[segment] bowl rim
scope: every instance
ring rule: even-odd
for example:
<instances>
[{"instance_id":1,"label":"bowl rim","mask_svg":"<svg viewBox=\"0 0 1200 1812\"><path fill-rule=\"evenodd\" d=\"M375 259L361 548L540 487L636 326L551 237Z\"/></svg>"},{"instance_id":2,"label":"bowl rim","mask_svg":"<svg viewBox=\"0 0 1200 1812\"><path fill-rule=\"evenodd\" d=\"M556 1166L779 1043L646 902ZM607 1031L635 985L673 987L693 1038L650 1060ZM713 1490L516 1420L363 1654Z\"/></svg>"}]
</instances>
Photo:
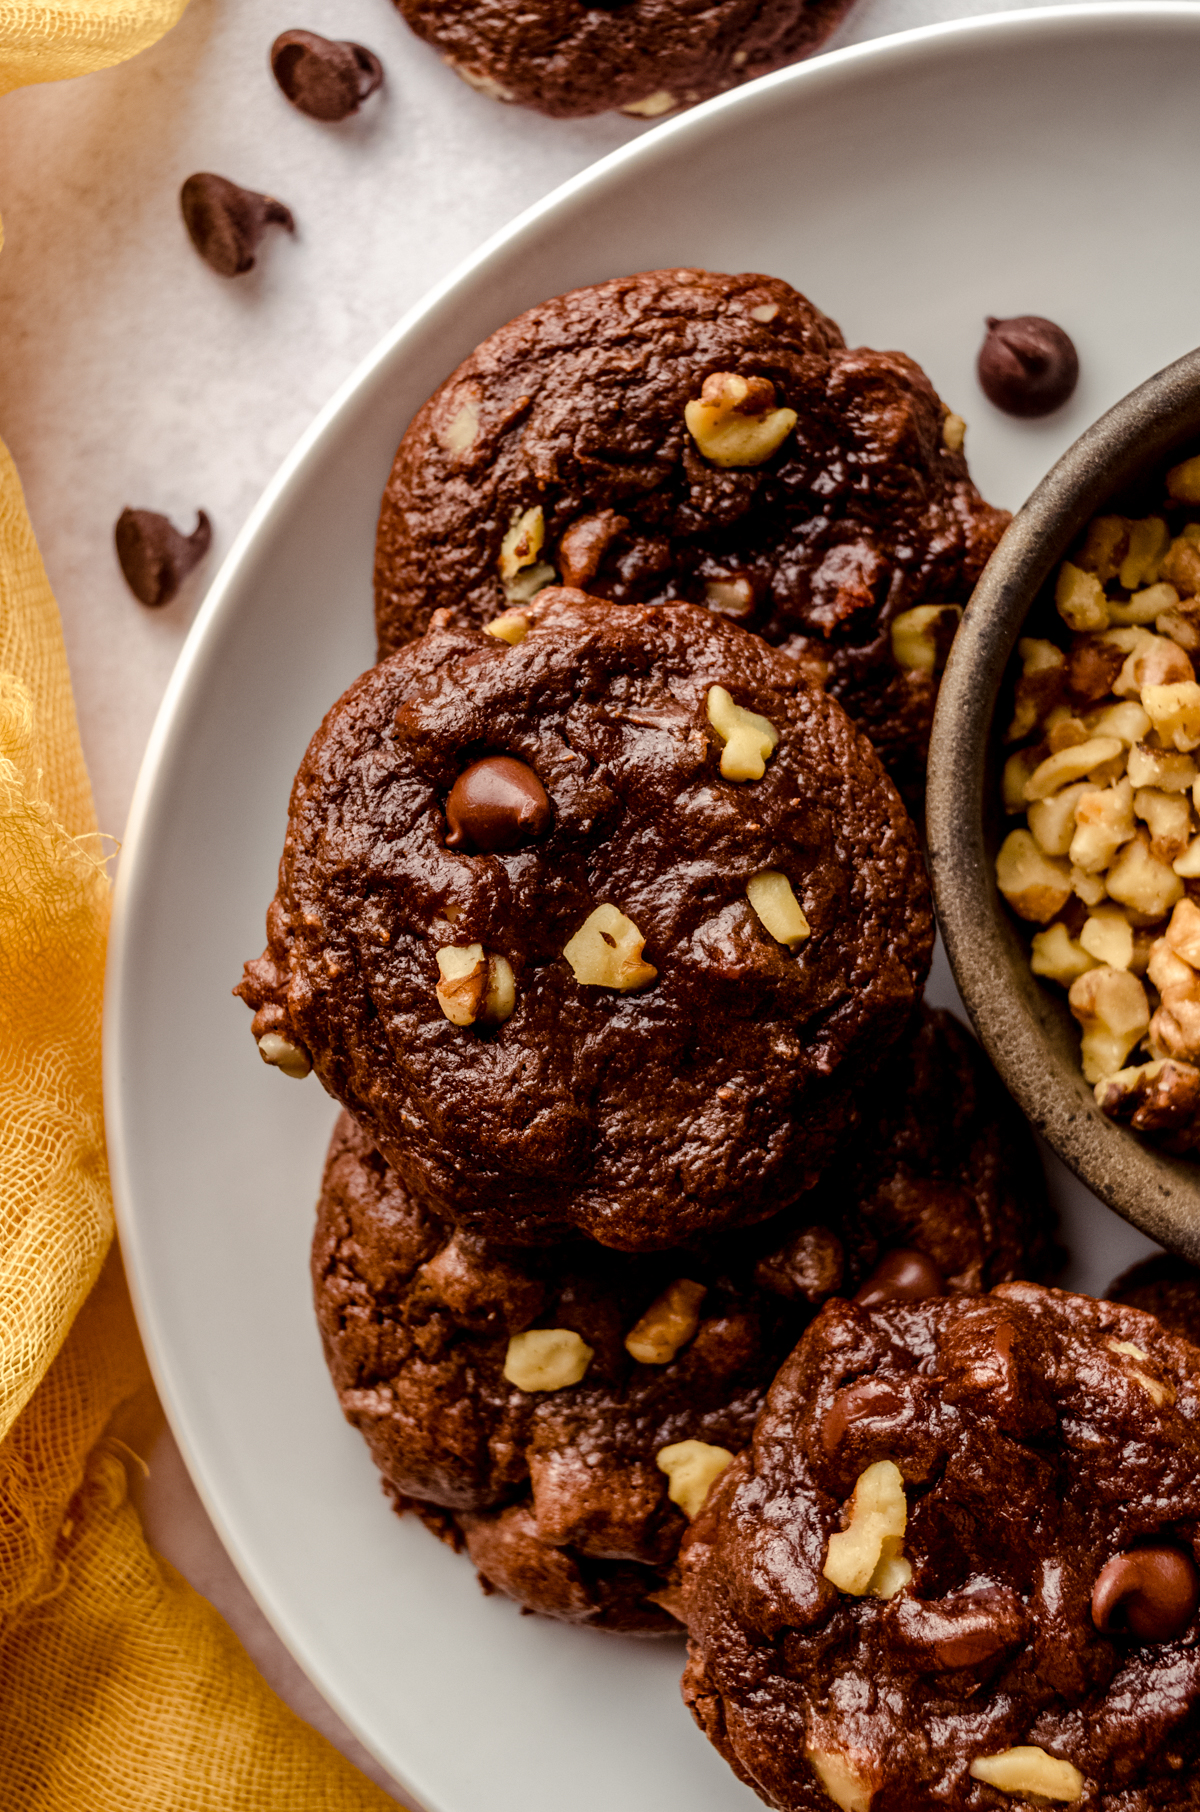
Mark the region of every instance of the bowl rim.
<instances>
[{"instance_id":1,"label":"bowl rim","mask_svg":"<svg viewBox=\"0 0 1200 1812\"><path fill-rule=\"evenodd\" d=\"M1022 1111L1071 1170L1107 1205L1159 1243L1200 1263L1200 1165L1166 1155L1102 1113L1055 1023L1062 1013L1057 1001L1028 968L1026 949L1000 900L985 840L984 787L997 698L1007 666L1029 610L1053 568L1091 517L1135 478L1200 432L1200 352L1198 348L1156 373L1110 408L1063 454L1012 519L968 604L943 677L933 724L928 767L927 830L929 863L938 920L955 979L979 1039Z\"/></svg>"}]
</instances>

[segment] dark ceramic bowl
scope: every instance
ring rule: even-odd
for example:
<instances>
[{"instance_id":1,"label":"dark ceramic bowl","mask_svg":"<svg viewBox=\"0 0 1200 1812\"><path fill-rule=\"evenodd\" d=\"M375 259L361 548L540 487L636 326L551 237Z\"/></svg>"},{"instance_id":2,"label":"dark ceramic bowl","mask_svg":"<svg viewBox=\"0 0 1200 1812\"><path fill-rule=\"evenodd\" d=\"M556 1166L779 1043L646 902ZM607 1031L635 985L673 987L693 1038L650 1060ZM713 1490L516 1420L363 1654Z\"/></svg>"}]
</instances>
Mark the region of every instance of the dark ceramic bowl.
<instances>
[{"instance_id":1,"label":"dark ceramic bowl","mask_svg":"<svg viewBox=\"0 0 1200 1812\"><path fill-rule=\"evenodd\" d=\"M1170 1158L1101 1113L1080 1069L1079 1034L1062 993L1040 983L1030 971L1028 945L997 892L993 861L1004 831L1000 803L1001 737L1007 717L1006 669L1029 612L1046 609L1047 581L1089 519L1200 439L1200 354L1197 350L1160 372L1111 409L1068 450L1014 518L965 611L941 685L930 750L927 818L930 864L940 926L960 992L982 1042L1015 1100L1061 1158L1103 1201L1155 1240L1200 1263L1200 1162Z\"/></svg>"}]
</instances>

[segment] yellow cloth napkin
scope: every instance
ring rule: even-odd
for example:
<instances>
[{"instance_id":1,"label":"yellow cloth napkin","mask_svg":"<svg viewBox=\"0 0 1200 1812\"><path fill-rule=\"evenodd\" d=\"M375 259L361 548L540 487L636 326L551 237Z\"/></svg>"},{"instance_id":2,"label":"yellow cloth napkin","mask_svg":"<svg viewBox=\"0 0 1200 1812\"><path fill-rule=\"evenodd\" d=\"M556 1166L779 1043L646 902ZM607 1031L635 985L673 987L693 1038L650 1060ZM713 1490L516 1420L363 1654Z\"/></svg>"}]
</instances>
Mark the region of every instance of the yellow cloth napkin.
<instances>
[{"instance_id":1,"label":"yellow cloth napkin","mask_svg":"<svg viewBox=\"0 0 1200 1812\"><path fill-rule=\"evenodd\" d=\"M273 1695L214 1609L148 1547L130 1492L160 1418L115 1248L102 1119L99 1025L110 889L81 750L59 620L10 456L0 443L0 1808L13 1812L373 1812L392 1803ZM175 24L187 0L0 0L0 94L27 82L80 74L130 56Z\"/></svg>"}]
</instances>

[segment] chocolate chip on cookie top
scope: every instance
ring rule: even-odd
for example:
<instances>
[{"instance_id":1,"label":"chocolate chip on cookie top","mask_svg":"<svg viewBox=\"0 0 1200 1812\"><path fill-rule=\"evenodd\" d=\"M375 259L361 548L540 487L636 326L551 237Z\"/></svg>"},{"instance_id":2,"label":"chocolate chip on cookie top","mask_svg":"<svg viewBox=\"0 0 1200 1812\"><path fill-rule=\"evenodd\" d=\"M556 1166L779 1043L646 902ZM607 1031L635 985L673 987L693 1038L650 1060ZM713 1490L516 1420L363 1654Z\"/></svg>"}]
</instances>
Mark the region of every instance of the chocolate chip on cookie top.
<instances>
[{"instance_id":1,"label":"chocolate chip on cookie top","mask_svg":"<svg viewBox=\"0 0 1200 1812\"><path fill-rule=\"evenodd\" d=\"M885 1087L902 1097L880 1125L870 1119L857 1133L858 1161L837 1166L826 1187L772 1221L685 1249L645 1255L616 1254L579 1240L558 1247L499 1247L451 1225L420 1206L347 1114L342 1116L329 1151L313 1248L314 1296L328 1363L346 1416L361 1430L397 1506L439 1512L440 1532L464 1543L484 1578L530 1610L603 1627L670 1631L677 1546L709 1483L747 1442L761 1401L779 1364L823 1301L859 1288L859 1300L894 1300L979 1290L982 1280L1047 1274L1050 1221L1033 1138L1002 1095L988 1089L988 1061L947 1015L923 1012L900 1041ZM908 1128L919 1120L939 1154L933 1163L914 1150Z\"/></svg>"},{"instance_id":2,"label":"chocolate chip on cookie top","mask_svg":"<svg viewBox=\"0 0 1200 1812\"><path fill-rule=\"evenodd\" d=\"M531 0L518 9L497 0L395 0L408 23L466 82L497 100L516 102L555 117L578 117L620 108L636 117L656 118L804 57L819 46L838 23L850 0L712 0L702 8L683 0Z\"/></svg>"},{"instance_id":3,"label":"chocolate chip on cookie top","mask_svg":"<svg viewBox=\"0 0 1200 1812\"><path fill-rule=\"evenodd\" d=\"M967 1812L1003 1805L1080 1804L1113 1812L1200 1805L1200 1573L1200 1352L1135 1309L1014 1282L981 1299L940 1299L865 1308L837 1301L824 1307L774 1381L750 1447L723 1473L683 1546L683 1603L691 1639L685 1694L698 1721L735 1769L771 1805L800 1812L899 1812L926 1805Z\"/></svg>"},{"instance_id":4,"label":"chocolate chip on cookie top","mask_svg":"<svg viewBox=\"0 0 1200 1812\"><path fill-rule=\"evenodd\" d=\"M967 473L961 419L948 413L920 368L901 353L847 349L838 328L785 282L770 277L672 269L613 280L544 302L490 336L418 413L401 443L383 501L376 551L376 616L382 654L423 632L436 608L449 608L454 624L481 625L557 580L623 604L682 600L706 607L803 656L873 740L911 805L919 801L938 675L964 605L1007 519L984 503Z\"/></svg>"},{"instance_id":5,"label":"chocolate chip on cookie top","mask_svg":"<svg viewBox=\"0 0 1200 1812\"><path fill-rule=\"evenodd\" d=\"M495 627L518 640L440 625L360 679L327 715L295 781L267 951L241 982L264 1058L300 1073L309 1062L418 1194L452 1218L499 1239L536 1242L571 1228L626 1250L661 1248L765 1216L804 1193L828 1157L861 1089L905 1025L927 968L933 925L916 834L868 742L793 662L733 625L691 606L614 609L559 591ZM505 760L503 788L493 766L484 789L477 764ZM490 849L501 794L504 843Z\"/></svg>"}]
</instances>

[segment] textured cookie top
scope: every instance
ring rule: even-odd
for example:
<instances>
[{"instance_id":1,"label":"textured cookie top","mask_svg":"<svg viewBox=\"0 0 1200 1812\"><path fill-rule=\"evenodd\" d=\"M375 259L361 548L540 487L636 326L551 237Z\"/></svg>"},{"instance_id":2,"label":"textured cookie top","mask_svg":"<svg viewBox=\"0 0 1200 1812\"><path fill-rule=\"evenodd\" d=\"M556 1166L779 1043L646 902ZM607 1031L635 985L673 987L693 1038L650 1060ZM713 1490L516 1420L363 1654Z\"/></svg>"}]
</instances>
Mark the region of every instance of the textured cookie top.
<instances>
[{"instance_id":1,"label":"textured cookie top","mask_svg":"<svg viewBox=\"0 0 1200 1812\"><path fill-rule=\"evenodd\" d=\"M555 579L623 604L685 600L731 616L774 643L802 651L877 745L908 798L919 794L937 679L957 617L936 607L964 605L1007 519L984 503L968 475L958 418L950 416L921 369L902 353L847 349L837 326L784 281L754 274L733 276L686 269L644 273L575 291L532 309L485 340L419 412L401 442L383 501L376 555L376 621L383 654L424 630L435 608L450 608L455 623L478 625Z\"/></svg>"},{"instance_id":2,"label":"textured cookie top","mask_svg":"<svg viewBox=\"0 0 1200 1812\"><path fill-rule=\"evenodd\" d=\"M421 1198L492 1237L526 1243L574 1229L629 1250L667 1247L783 1208L812 1183L852 1110L851 1100L905 1024L928 966L933 924L916 835L872 750L833 701L807 685L795 664L739 629L692 607L612 609L562 592L545 598L516 646L479 632L439 629L362 677L325 718L296 777L267 950L241 983L265 1056L308 1060ZM488 766L499 756L520 767L525 792Z\"/></svg>"},{"instance_id":3,"label":"textured cookie top","mask_svg":"<svg viewBox=\"0 0 1200 1812\"><path fill-rule=\"evenodd\" d=\"M1171 1253L1159 1253L1126 1271L1106 1291L1107 1297L1153 1315L1170 1331L1200 1347L1200 1269Z\"/></svg>"},{"instance_id":4,"label":"textured cookie top","mask_svg":"<svg viewBox=\"0 0 1200 1812\"><path fill-rule=\"evenodd\" d=\"M721 1478L684 1549L685 1602L693 1645L685 1691L703 1728L769 1804L811 1812L906 1812L1068 1802L1126 1812L1200 1804L1200 1631L1194 1546L1200 1535L1200 1353L1137 1310L1024 1284L1006 1284L982 1300L938 1300L866 1310L834 1302L812 1324L774 1382L750 1447Z\"/></svg>"},{"instance_id":5,"label":"textured cookie top","mask_svg":"<svg viewBox=\"0 0 1200 1812\"><path fill-rule=\"evenodd\" d=\"M687 0L611 0L605 5L588 5L579 0L531 0L518 9L502 0L395 0L408 22L470 84L499 100L514 101L555 117L579 117L621 107L638 117L655 118L801 58L824 41L846 9L849 0L711 0L701 8Z\"/></svg>"},{"instance_id":6,"label":"textured cookie top","mask_svg":"<svg viewBox=\"0 0 1200 1812\"><path fill-rule=\"evenodd\" d=\"M343 1405L396 1494L452 1509L480 1571L531 1609L628 1628L670 1628L658 1600L685 1524L656 1458L665 1446L688 1440L735 1452L747 1443L763 1395L780 1362L824 1299L865 1286L869 1293L971 1291L1002 1278L1045 1275L1054 1255L1037 1151L974 1042L946 1015L924 1012L904 1035L871 1097L884 1116L863 1126L854 1149L791 1214L686 1251L620 1256L579 1240L556 1248L500 1248L441 1221L416 1202L347 1114L338 1123L327 1162L313 1249L314 1294L328 1362ZM558 1343L568 1381L524 1391L507 1376L511 1340L529 1330L568 1332L584 1345ZM631 1575L625 1562L656 1571Z\"/></svg>"}]
</instances>

